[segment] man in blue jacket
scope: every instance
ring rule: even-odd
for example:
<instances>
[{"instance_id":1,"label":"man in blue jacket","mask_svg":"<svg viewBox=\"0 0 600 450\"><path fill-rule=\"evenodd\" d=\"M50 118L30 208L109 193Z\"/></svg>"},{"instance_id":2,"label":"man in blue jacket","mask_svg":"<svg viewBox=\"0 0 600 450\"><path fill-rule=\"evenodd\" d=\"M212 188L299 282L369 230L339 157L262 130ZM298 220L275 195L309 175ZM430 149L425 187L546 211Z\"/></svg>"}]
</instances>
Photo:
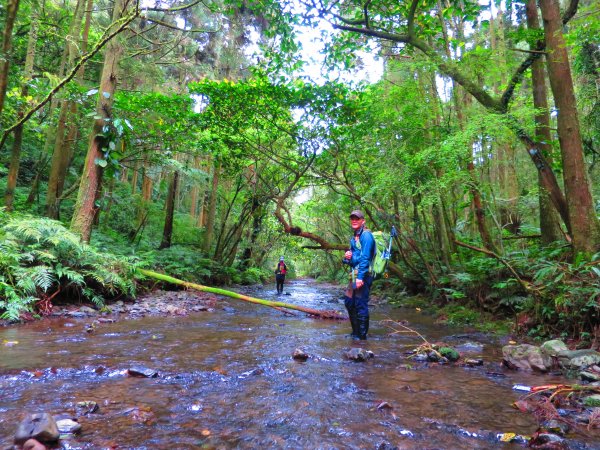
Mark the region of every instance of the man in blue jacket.
<instances>
[{"instance_id":1,"label":"man in blue jacket","mask_svg":"<svg viewBox=\"0 0 600 450\"><path fill-rule=\"evenodd\" d=\"M370 271L370 267L376 248L373 235L365 226L364 214L359 210L354 210L350 215L350 223L354 234L350 241L350 250L346 251L343 262L351 266L351 279L344 300L352 326L352 339L366 340L369 327L369 314L368 305L370 290L373 279Z\"/></svg>"}]
</instances>

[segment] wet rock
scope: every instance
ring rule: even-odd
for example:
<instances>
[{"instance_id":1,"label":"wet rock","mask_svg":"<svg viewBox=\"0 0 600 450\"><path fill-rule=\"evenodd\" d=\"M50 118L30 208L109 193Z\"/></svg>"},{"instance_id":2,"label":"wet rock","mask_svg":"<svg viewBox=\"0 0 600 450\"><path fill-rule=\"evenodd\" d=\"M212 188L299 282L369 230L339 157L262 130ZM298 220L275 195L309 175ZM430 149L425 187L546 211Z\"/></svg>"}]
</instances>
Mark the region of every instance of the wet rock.
<instances>
[{"instance_id":1,"label":"wet rock","mask_svg":"<svg viewBox=\"0 0 600 450\"><path fill-rule=\"evenodd\" d=\"M411 359L417 362L424 362L428 360L428 356L427 354L423 354L419 353L421 354L415 354Z\"/></svg>"},{"instance_id":2,"label":"wet rock","mask_svg":"<svg viewBox=\"0 0 600 450\"><path fill-rule=\"evenodd\" d=\"M439 353L450 361L456 361L460 358L460 354L454 349L450 347L442 347L439 349Z\"/></svg>"},{"instance_id":3,"label":"wet rock","mask_svg":"<svg viewBox=\"0 0 600 450\"><path fill-rule=\"evenodd\" d=\"M85 314L90 316L99 314L97 313L99 312L95 309L91 307L87 306L84 305L79 308L79 312L81 312Z\"/></svg>"},{"instance_id":4,"label":"wet rock","mask_svg":"<svg viewBox=\"0 0 600 450\"><path fill-rule=\"evenodd\" d=\"M562 368L569 369L580 370L596 364L600 364L600 353L590 349L584 349L582 350L566 350L558 353L558 361Z\"/></svg>"},{"instance_id":5,"label":"wet rock","mask_svg":"<svg viewBox=\"0 0 600 450\"><path fill-rule=\"evenodd\" d=\"M377 450L399 450L399 447L396 446L391 444L388 442L382 442L377 446Z\"/></svg>"},{"instance_id":6,"label":"wet rock","mask_svg":"<svg viewBox=\"0 0 600 450\"><path fill-rule=\"evenodd\" d=\"M35 439L28 439L23 445L23 450L45 450L48 448L47 447Z\"/></svg>"},{"instance_id":7,"label":"wet rock","mask_svg":"<svg viewBox=\"0 0 600 450\"><path fill-rule=\"evenodd\" d=\"M485 363L484 362L483 359L479 358L474 359L468 358L464 360L465 364L466 365L470 367L481 366Z\"/></svg>"},{"instance_id":8,"label":"wet rock","mask_svg":"<svg viewBox=\"0 0 600 450\"><path fill-rule=\"evenodd\" d=\"M589 371L583 371L579 373L580 377L583 381L596 382L600 381L600 373L593 372Z\"/></svg>"},{"instance_id":9,"label":"wet rock","mask_svg":"<svg viewBox=\"0 0 600 450\"><path fill-rule=\"evenodd\" d=\"M600 394L596 394L589 396L585 397L583 402L585 406L590 407L600 407Z\"/></svg>"},{"instance_id":10,"label":"wet rock","mask_svg":"<svg viewBox=\"0 0 600 450\"><path fill-rule=\"evenodd\" d=\"M61 434L76 434L80 432L82 427L80 423L75 420L66 418L68 419L64 419L58 420L56 422L58 429Z\"/></svg>"},{"instance_id":11,"label":"wet rock","mask_svg":"<svg viewBox=\"0 0 600 450\"><path fill-rule=\"evenodd\" d=\"M374 356L373 352L362 348L352 348L346 353L346 357L351 360L360 362L365 361L370 358L373 358Z\"/></svg>"},{"instance_id":12,"label":"wet rock","mask_svg":"<svg viewBox=\"0 0 600 450\"><path fill-rule=\"evenodd\" d=\"M306 361L309 357L309 355L301 349L297 348L298 349L295 349L292 355L293 359L299 361Z\"/></svg>"},{"instance_id":13,"label":"wet rock","mask_svg":"<svg viewBox=\"0 0 600 450\"><path fill-rule=\"evenodd\" d=\"M49 413L36 413L28 415L19 425L14 440L15 444L22 445L31 438L43 443L54 443L58 441L60 434L55 420Z\"/></svg>"},{"instance_id":14,"label":"wet rock","mask_svg":"<svg viewBox=\"0 0 600 450\"><path fill-rule=\"evenodd\" d=\"M97 321L100 323L111 323L115 322L115 320L111 318L102 317L97 319Z\"/></svg>"},{"instance_id":15,"label":"wet rock","mask_svg":"<svg viewBox=\"0 0 600 450\"><path fill-rule=\"evenodd\" d=\"M541 351L545 354L550 357L557 357L560 352L568 349L565 343L560 340L556 339L554 340L550 340L543 343L540 347Z\"/></svg>"},{"instance_id":16,"label":"wet rock","mask_svg":"<svg viewBox=\"0 0 600 450\"><path fill-rule=\"evenodd\" d=\"M477 353L481 354L483 350L483 344L482 344L475 342L464 342L453 347L457 350L462 353Z\"/></svg>"},{"instance_id":17,"label":"wet rock","mask_svg":"<svg viewBox=\"0 0 600 450\"><path fill-rule=\"evenodd\" d=\"M557 450L568 449L566 441L561 437L555 434L550 433L540 432L533 436L529 443L529 447L534 449L545 450Z\"/></svg>"},{"instance_id":18,"label":"wet rock","mask_svg":"<svg viewBox=\"0 0 600 450\"><path fill-rule=\"evenodd\" d=\"M98 411L99 409L97 402L93 401L81 401L76 404L77 409L78 409L80 414L85 415L94 413Z\"/></svg>"},{"instance_id":19,"label":"wet rock","mask_svg":"<svg viewBox=\"0 0 600 450\"><path fill-rule=\"evenodd\" d=\"M187 314L185 310L183 308L172 305L168 305L166 308L166 310L169 314L174 315L185 315Z\"/></svg>"},{"instance_id":20,"label":"wet rock","mask_svg":"<svg viewBox=\"0 0 600 450\"><path fill-rule=\"evenodd\" d=\"M426 357L427 355L427 361L434 362L438 362L440 359L440 354L434 351L429 351L431 352L427 352Z\"/></svg>"},{"instance_id":21,"label":"wet rock","mask_svg":"<svg viewBox=\"0 0 600 450\"><path fill-rule=\"evenodd\" d=\"M542 422L541 427L545 430L552 433L557 434L561 436L564 436L569 433L570 429L569 425L563 421L559 420L549 420Z\"/></svg>"},{"instance_id":22,"label":"wet rock","mask_svg":"<svg viewBox=\"0 0 600 450\"><path fill-rule=\"evenodd\" d=\"M154 378L158 376L158 372L153 369L148 368L139 366L137 367L133 367L128 369L127 371L128 375L135 377L137 377Z\"/></svg>"},{"instance_id":23,"label":"wet rock","mask_svg":"<svg viewBox=\"0 0 600 450\"><path fill-rule=\"evenodd\" d=\"M552 363L551 358L544 354L538 347L527 344L522 344L520 345L507 345L502 348L503 357L503 361L509 368L513 368L525 370L545 372L552 367Z\"/></svg>"}]
</instances>

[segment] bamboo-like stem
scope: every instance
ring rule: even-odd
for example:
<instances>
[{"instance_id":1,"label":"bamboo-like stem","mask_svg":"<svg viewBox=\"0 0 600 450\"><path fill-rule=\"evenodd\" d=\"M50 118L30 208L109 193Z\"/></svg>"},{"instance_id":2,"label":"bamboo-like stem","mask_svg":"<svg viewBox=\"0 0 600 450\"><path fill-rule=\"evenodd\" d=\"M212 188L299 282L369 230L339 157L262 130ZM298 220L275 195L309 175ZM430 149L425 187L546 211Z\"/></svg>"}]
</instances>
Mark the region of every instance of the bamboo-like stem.
<instances>
[{"instance_id":1,"label":"bamboo-like stem","mask_svg":"<svg viewBox=\"0 0 600 450\"><path fill-rule=\"evenodd\" d=\"M347 318L340 312L333 310L318 310L304 307L283 302L265 300L248 296L219 288L211 287L185 281L160 273L144 269L137 269L138 273L144 276L169 283L204 292L208 292L233 298L278 309L282 308L291 309L304 312L312 316L327 319L332 319L343 320Z\"/></svg>"}]
</instances>

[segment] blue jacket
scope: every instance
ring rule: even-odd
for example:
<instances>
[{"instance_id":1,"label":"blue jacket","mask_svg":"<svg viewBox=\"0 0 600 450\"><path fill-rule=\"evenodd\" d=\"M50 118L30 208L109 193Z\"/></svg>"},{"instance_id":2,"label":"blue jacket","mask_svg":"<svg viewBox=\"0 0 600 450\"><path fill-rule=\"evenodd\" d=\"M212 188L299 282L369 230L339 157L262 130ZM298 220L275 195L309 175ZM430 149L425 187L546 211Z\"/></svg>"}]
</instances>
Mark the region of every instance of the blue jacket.
<instances>
[{"instance_id":1,"label":"blue jacket","mask_svg":"<svg viewBox=\"0 0 600 450\"><path fill-rule=\"evenodd\" d=\"M371 232L363 228L359 229L359 238L358 243L353 235L350 241L350 248L352 252L352 257L349 262L349 265L354 269L358 269L357 277L356 278L364 281L370 269L370 264L373 258L376 247L374 238Z\"/></svg>"}]
</instances>

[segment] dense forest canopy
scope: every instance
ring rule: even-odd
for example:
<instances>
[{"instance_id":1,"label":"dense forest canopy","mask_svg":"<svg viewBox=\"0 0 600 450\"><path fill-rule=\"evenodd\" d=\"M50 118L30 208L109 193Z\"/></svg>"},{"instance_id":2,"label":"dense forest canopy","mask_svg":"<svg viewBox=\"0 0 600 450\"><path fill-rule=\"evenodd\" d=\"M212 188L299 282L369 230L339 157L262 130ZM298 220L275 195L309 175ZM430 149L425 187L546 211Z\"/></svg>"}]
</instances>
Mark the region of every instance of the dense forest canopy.
<instances>
[{"instance_id":1,"label":"dense forest canopy","mask_svg":"<svg viewBox=\"0 0 600 450\"><path fill-rule=\"evenodd\" d=\"M471 304L495 314L519 315L534 333L559 332L587 337L598 332L600 313L600 190L598 160L600 145L600 8L592 0L522 2L446 0L368 1L251 1L7 0L0 7L3 30L0 66L0 184L5 204L1 211L0 308L6 318L17 319L25 310L41 311L55 296L82 295L102 305L104 299L124 293L134 295L136 266L150 266L187 280L222 284L259 282L269 278L280 255L285 254L295 274L342 280L341 251L347 248L348 212L361 207L371 229L399 229L389 276L381 285L409 293L426 293L439 304L461 306ZM301 57L309 47L322 54L321 77L313 77ZM375 61L383 67L382 79L369 81L359 73L373 71L364 61Z\"/></svg>"}]
</instances>

